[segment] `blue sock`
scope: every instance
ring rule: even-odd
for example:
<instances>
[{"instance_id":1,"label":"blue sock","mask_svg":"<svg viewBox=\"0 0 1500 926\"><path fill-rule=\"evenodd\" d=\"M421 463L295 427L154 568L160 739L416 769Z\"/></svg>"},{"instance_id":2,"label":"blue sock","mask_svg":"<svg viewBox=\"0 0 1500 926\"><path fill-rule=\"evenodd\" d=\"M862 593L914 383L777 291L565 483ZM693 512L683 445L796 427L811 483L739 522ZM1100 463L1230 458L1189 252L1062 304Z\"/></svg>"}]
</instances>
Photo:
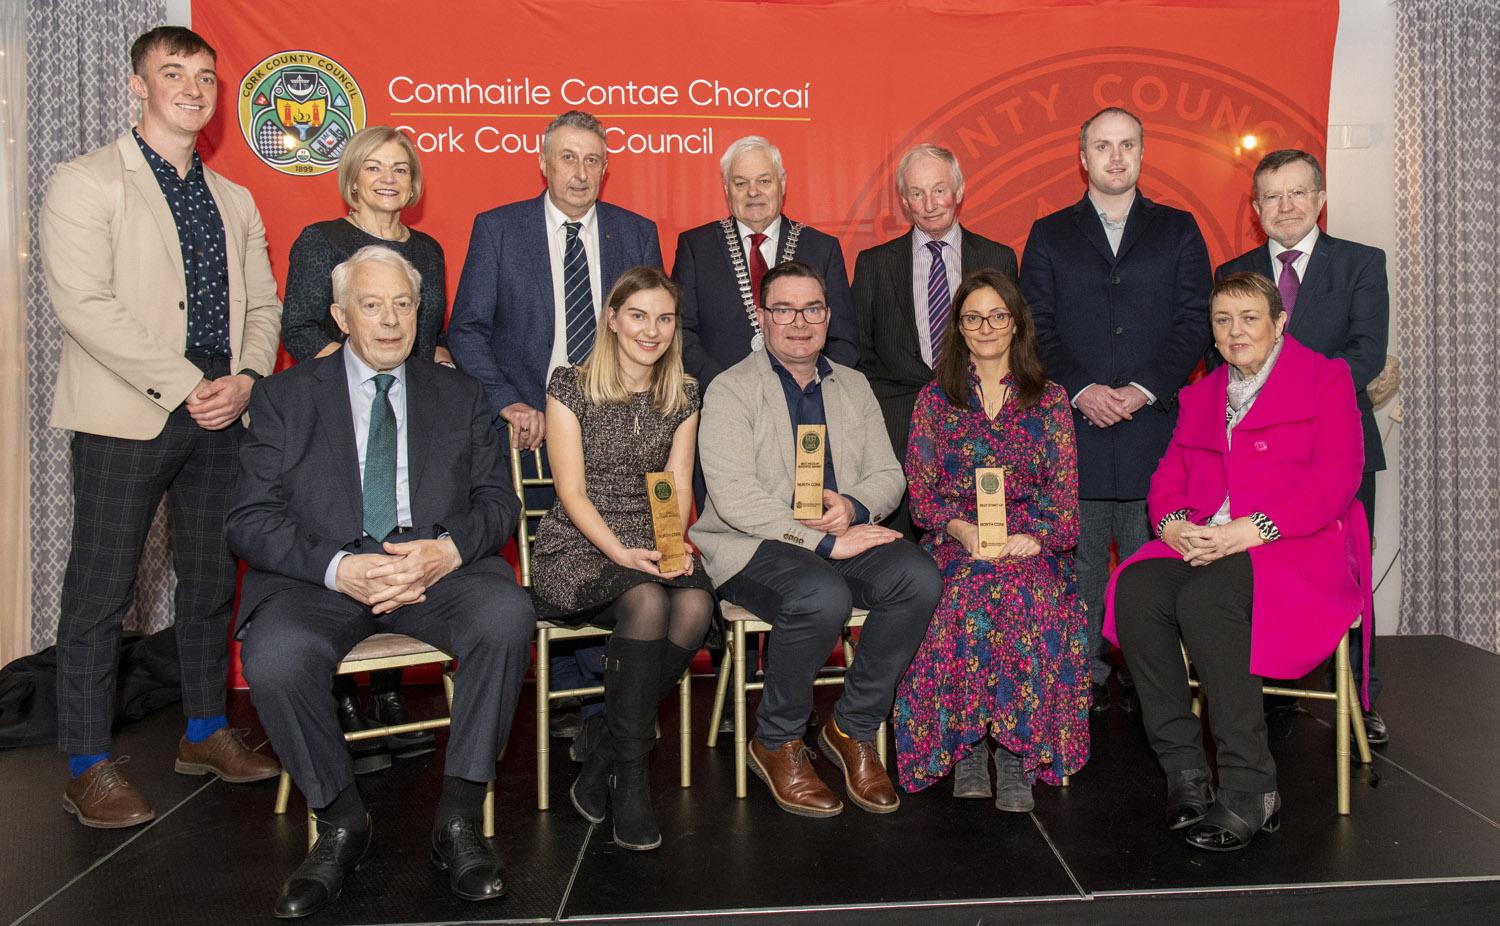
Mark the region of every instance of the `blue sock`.
<instances>
[{"instance_id":1,"label":"blue sock","mask_svg":"<svg viewBox=\"0 0 1500 926\"><path fill-rule=\"evenodd\" d=\"M227 717L223 713L212 717L192 718L188 719L185 737L190 743L200 743L227 725Z\"/></svg>"},{"instance_id":2,"label":"blue sock","mask_svg":"<svg viewBox=\"0 0 1500 926\"><path fill-rule=\"evenodd\" d=\"M97 753L99 754L83 755L74 754L69 756L69 768L71 776L76 778L83 774L100 762L106 760L111 756L109 752Z\"/></svg>"}]
</instances>

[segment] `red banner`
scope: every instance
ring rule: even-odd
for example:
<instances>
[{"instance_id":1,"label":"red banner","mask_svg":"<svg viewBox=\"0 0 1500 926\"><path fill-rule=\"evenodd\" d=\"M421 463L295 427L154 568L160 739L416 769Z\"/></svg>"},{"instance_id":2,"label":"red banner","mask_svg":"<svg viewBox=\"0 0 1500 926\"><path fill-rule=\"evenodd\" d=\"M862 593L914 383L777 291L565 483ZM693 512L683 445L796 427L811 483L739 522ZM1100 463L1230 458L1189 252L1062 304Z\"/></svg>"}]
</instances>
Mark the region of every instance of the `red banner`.
<instances>
[{"instance_id":1,"label":"red banner","mask_svg":"<svg viewBox=\"0 0 1500 926\"><path fill-rule=\"evenodd\" d=\"M841 237L851 267L857 251L904 231L891 177L894 161L909 145L928 140L954 149L966 173L965 225L1021 250L1032 219L1078 199L1085 185L1077 160L1079 123L1103 106L1122 105L1141 116L1147 129L1142 189L1149 197L1195 212L1215 262L1240 253L1261 240L1247 196L1251 171L1262 152L1292 145L1323 155L1337 0L1095 0L807 0L801 3L736 0L458 0L439 4L354 0L195 3L194 26L219 50L220 112L203 141L210 165L253 191L267 226L275 272L284 279L287 249L303 226L344 213L332 170L345 137L369 123L407 127L421 150L427 193L404 219L437 238L447 253L450 294L458 279L474 214L495 205L537 195L543 187L536 154L546 121L571 107L592 111L608 126L611 155L603 198L655 219L669 260L678 231L726 214L717 160L729 143L746 134L764 134L782 149L789 175L786 213Z\"/></svg>"}]
</instances>

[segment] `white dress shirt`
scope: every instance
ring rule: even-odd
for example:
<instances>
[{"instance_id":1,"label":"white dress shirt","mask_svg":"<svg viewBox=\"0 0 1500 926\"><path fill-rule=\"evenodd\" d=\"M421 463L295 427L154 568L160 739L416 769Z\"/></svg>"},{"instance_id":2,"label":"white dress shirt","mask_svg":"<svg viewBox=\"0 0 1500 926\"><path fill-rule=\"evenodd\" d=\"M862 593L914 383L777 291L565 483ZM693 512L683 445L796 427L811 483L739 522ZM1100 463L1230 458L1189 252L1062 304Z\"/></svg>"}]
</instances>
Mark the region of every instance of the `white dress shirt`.
<instances>
[{"instance_id":1,"label":"white dress shirt","mask_svg":"<svg viewBox=\"0 0 1500 926\"><path fill-rule=\"evenodd\" d=\"M1309 233L1291 248L1282 247L1275 239L1268 239L1270 260L1273 273L1273 282L1279 283L1284 266L1277 256L1288 250L1297 250L1301 254L1291 263L1297 274L1299 284L1304 281L1311 253L1319 236L1319 229L1315 223Z\"/></svg>"},{"instance_id":2,"label":"white dress shirt","mask_svg":"<svg viewBox=\"0 0 1500 926\"><path fill-rule=\"evenodd\" d=\"M777 266L778 256L777 249L782 220L782 216L777 216L766 228L762 233L766 235L766 239L761 243L760 250L768 270ZM742 245L747 263L747 271L749 266L751 242L750 237L754 232L748 225L736 220L736 226L741 239Z\"/></svg>"},{"instance_id":3,"label":"white dress shirt","mask_svg":"<svg viewBox=\"0 0 1500 926\"><path fill-rule=\"evenodd\" d=\"M928 366L934 368L936 359L932 349L928 299L928 283L932 265L932 252L927 246L929 241L938 240L944 241L943 256L950 299L955 293L962 276L961 257L961 227L956 220L940 238L935 239L924 231L914 226L912 240L913 284L914 313L921 355Z\"/></svg>"},{"instance_id":4,"label":"white dress shirt","mask_svg":"<svg viewBox=\"0 0 1500 926\"><path fill-rule=\"evenodd\" d=\"M357 449L358 466L362 490L363 485L371 411L376 393L374 378L378 373L366 364L347 343L342 350ZM405 363L388 372L396 378L387 393L397 424L396 504L398 527L412 527L410 499L405 381ZM325 587L337 592L336 579L338 564L349 552L340 550L332 559L325 573Z\"/></svg>"},{"instance_id":5,"label":"white dress shirt","mask_svg":"<svg viewBox=\"0 0 1500 926\"><path fill-rule=\"evenodd\" d=\"M566 311L563 266L567 237L566 223L572 221L556 207L548 195L543 198L554 306L554 333L546 379L549 383L552 372L558 367L570 365L567 354ZM591 291L596 323L606 294L602 292L602 275L600 257L600 238L596 206L592 206L580 219L579 239L583 244L589 269Z\"/></svg>"}]
</instances>

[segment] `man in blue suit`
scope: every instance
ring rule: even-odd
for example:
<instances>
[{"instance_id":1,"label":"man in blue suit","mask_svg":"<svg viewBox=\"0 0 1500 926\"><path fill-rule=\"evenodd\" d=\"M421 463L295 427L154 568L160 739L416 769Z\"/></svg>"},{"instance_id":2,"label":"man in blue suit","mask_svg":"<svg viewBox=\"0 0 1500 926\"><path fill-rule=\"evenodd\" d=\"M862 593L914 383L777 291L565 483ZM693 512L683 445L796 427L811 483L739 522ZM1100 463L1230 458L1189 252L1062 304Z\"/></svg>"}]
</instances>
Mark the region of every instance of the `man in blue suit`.
<instances>
[{"instance_id":1,"label":"man in blue suit","mask_svg":"<svg viewBox=\"0 0 1500 926\"><path fill-rule=\"evenodd\" d=\"M1076 558L1080 591L1088 611L1094 710L1107 710L1109 665L1101 656L1103 601L1112 544L1123 562L1151 537L1145 501L1153 473L1171 437L1176 418L1176 396L1207 346L1210 266L1205 243L1192 214L1147 200L1137 189L1143 153L1143 127L1135 114L1109 107L1084 122L1080 132L1080 161L1089 181L1085 196L1077 203L1034 222L1021 263L1020 286L1033 314L1047 376L1067 389L1075 409L1079 461L1080 537ZM1128 676L1122 675L1122 709L1134 710L1137 703Z\"/></svg>"},{"instance_id":2,"label":"man in blue suit","mask_svg":"<svg viewBox=\"0 0 1500 926\"><path fill-rule=\"evenodd\" d=\"M590 114L575 110L557 116L545 130L539 162L548 187L541 195L486 211L476 217L449 324L449 346L458 367L481 381L498 429L507 430L511 446L535 450L545 438L545 389L553 369L581 361L592 347L601 305L620 274L633 266L663 267L656 225L642 216L598 200L608 161L604 126ZM553 682L561 689L589 685L583 665L600 668L590 651L602 657L602 647L587 647L574 654L556 650L552 665ZM573 735L579 720L570 712L555 716L554 734ZM546 507L551 498L528 498L528 507Z\"/></svg>"},{"instance_id":3,"label":"man in blue suit","mask_svg":"<svg viewBox=\"0 0 1500 926\"><path fill-rule=\"evenodd\" d=\"M763 346L756 315L760 280L770 268L794 259L813 266L825 278L830 317L826 354L831 360L853 368L857 359L853 306L842 250L837 238L782 215L787 176L780 151L762 136L747 136L732 143L719 161L730 215L679 234L672 277L682 288L681 312L684 344L684 365L704 390L719 372L732 366Z\"/></svg>"},{"instance_id":4,"label":"man in blue suit","mask_svg":"<svg viewBox=\"0 0 1500 926\"><path fill-rule=\"evenodd\" d=\"M1315 156L1301 150L1287 149L1268 153L1258 165L1253 176L1252 205L1269 240L1219 267L1217 278L1241 271L1256 272L1276 282L1289 317L1286 332L1299 342L1332 358L1344 360L1351 368L1364 430L1365 470L1358 497L1365 507L1373 535L1376 475L1386 464L1367 386L1384 367L1388 343L1389 299L1384 252L1378 249L1321 233L1316 222L1327 200L1323 172ZM1387 743L1389 736L1384 720L1373 709L1365 713L1366 731L1371 744ZM1351 661L1357 676L1363 674L1362 634L1351 634ZM1372 708L1381 687L1375 668L1373 634L1369 666L1369 696ZM1222 361L1215 350L1207 352L1210 368Z\"/></svg>"}]
</instances>

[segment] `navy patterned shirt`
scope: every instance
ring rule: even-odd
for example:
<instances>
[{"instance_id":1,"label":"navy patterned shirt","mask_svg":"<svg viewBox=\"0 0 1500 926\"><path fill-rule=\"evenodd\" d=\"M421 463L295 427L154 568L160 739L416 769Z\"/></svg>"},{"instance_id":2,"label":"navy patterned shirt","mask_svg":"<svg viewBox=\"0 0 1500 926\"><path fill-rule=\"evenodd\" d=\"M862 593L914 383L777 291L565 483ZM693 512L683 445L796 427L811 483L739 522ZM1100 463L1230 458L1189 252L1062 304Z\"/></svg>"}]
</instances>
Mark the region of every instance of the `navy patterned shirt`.
<instances>
[{"instance_id":1,"label":"navy patterned shirt","mask_svg":"<svg viewBox=\"0 0 1500 926\"><path fill-rule=\"evenodd\" d=\"M179 176L176 167L151 148L136 131L133 135L154 174L175 222L183 259L187 296L187 351L230 357L228 275L224 224L205 179L203 164L196 151L192 155L192 165L185 179Z\"/></svg>"}]
</instances>

